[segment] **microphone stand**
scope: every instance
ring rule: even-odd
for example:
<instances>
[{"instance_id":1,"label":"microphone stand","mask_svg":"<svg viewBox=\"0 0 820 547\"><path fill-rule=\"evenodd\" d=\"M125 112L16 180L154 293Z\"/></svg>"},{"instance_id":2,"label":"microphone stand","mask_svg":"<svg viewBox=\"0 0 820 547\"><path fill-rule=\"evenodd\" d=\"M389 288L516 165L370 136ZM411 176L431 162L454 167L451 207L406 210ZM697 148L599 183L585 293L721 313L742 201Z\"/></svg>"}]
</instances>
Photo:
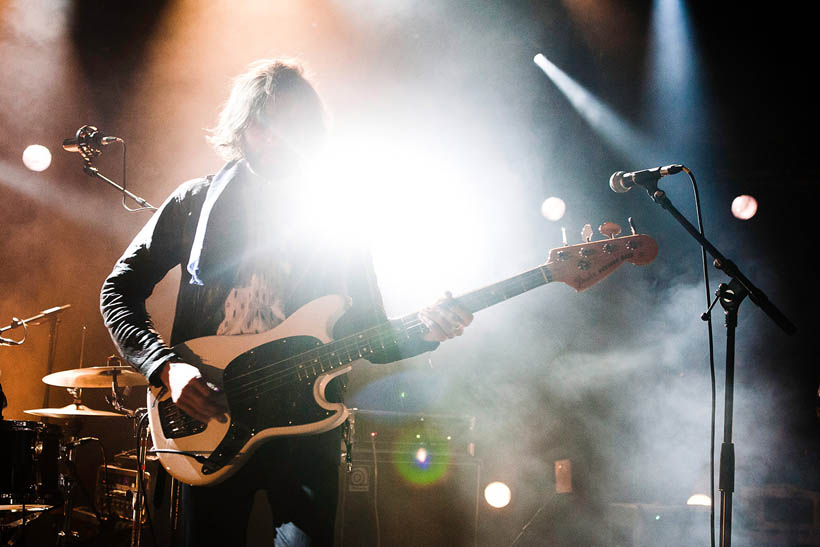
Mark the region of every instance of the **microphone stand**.
<instances>
[{"instance_id":1,"label":"microphone stand","mask_svg":"<svg viewBox=\"0 0 820 547\"><path fill-rule=\"evenodd\" d=\"M714 259L714 266L723 272L732 279L728 284L721 284L710 310L718 300L725 311L725 325L727 330L726 347L724 419L724 435L720 455L719 487L721 500L720 517L720 547L731 547L732 511L732 497L734 490L735 468L735 454L732 440L733 428L733 403L735 360L735 336L739 307L743 300L747 297L769 316L783 331L790 335L796 333L796 327L775 305L771 303L763 292L748 280L733 262L728 259L703 236L674 206L663 191L658 189L656 180L642 184L654 202L671 214L698 242ZM691 176L691 172L684 166L683 170Z\"/></svg>"},{"instance_id":2,"label":"microphone stand","mask_svg":"<svg viewBox=\"0 0 820 547\"><path fill-rule=\"evenodd\" d=\"M156 208L142 198L135 195L114 181L103 175L97 168L93 166L90 160L86 159L83 167L83 171L92 178L97 178L107 183L129 198L136 202L141 207L147 209L156 210Z\"/></svg>"},{"instance_id":3,"label":"microphone stand","mask_svg":"<svg viewBox=\"0 0 820 547\"><path fill-rule=\"evenodd\" d=\"M96 127L87 125L82 127L77 131L76 138L64 141L63 146L66 150L79 153L83 160L83 171L89 176L103 181L116 189L125 196L135 201L142 209L155 210L157 209L141 197L134 194L101 173L93 164L93 160L103 153L100 143L104 138L98 131ZM125 161L125 154L124 141L116 137L116 141L123 144L123 166ZM123 171L123 179L125 176L125 171Z\"/></svg>"}]
</instances>

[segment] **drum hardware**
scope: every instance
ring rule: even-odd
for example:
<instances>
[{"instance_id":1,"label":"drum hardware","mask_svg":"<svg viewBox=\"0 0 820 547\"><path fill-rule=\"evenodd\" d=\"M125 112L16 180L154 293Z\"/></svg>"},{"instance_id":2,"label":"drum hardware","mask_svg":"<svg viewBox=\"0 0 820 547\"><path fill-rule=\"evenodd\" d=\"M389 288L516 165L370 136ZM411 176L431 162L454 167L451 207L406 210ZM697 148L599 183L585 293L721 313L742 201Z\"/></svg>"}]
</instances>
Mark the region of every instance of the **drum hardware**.
<instances>
[{"instance_id":1,"label":"drum hardware","mask_svg":"<svg viewBox=\"0 0 820 547\"><path fill-rule=\"evenodd\" d=\"M43 378L43 382L53 386L71 388L99 388L145 386L149 385L146 378L131 367L119 365L108 365L67 370L47 375ZM108 358L108 363L114 363L117 358L112 356Z\"/></svg>"},{"instance_id":2,"label":"drum hardware","mask_svg":"<svg viewBox=\"0 0 820 547\"><path fill-rule=\"evenodd\" d=\"M45 377L43 381L52 385L66 387L75 399L74 403L60 409L37 409L40 413L51 417L84 416L97 416L128 417L134 419L134 434L137 441L136 483L132 512L132 534L131 545L135 547L139 546L144 514L144 488L146 461L149 442L147 412L147 408L132 410L126 407L123 400L133 386L148 386L146 378L131 368L123 365L117 356L109 356L106 366L83 368L54 373ZM86 388L110 388L111 392L105 399L117 412L93 410L81 404L81 389ZM65 526L66 534L69 527Z\"/></svg>"},{"instance_id":3,"label":"drum hardware","mask_svg":"<svg viewBox=\"0 0 820 547\"><path fill-rule=\"evenodd\" d=\"M66 435L63 444L56 451L57 458L67 472L57 474L56 484L63 507L63 523L58 535L58 546L74 542L79 537L72 529L71 521L74 510L73 503L75 488L85 489L76 472L77 447L91 441L100 442L96 437L77 438L80 419L90 417L133 417L135 436L138 440L136 482L130 518L132 522L132 545L139 546L142 525L145 520L144 495L141 487L146 479L145 464L148 448L147 408L132 410L126 407L123 400L132 387L149 384L143 376L129 367L122 366L117 356L110 356L106 366L82 368L47 374L42 381L50 386L65 387L73 399L72 403L60 408L49 408L31 409L24 412L37 416L67 420L66 428L70 428L72 434ZM116 411L91 409L82 403L82 392L83 388L108 388L112 391L105 399ZM49 509L57 505L57 500L50 504L42 504L43 509ZM101 524L102 518L95 504L94 513ZM103 470L106 474L109 466L104 461Z\"/></svg>"},{"instance_id":4,"label":"drum hardware","mask_svg":"<svg viewBox=\"0 0 820 547\"><path fill-rule=\"evenodd\" d=\"M135 421L135 435L137 439L137 459L136 490L134 500L132 516L132 526L131 547L139 547L142 528L142 515L145 508L144 494L146 493L145 480L146 461L149 447L149 435L148 408L139 408L132 414Z\"/></svg>"},{"instance_id":5,"label":"drum hardware","mask_svg":"<svg viewBox=\"0 0 820 547\"><path fill-rule=\"evenodd\" d=\"M79 535L71 529L71 521L73 509L73 491L75 483L81 484L76 474L75 457L75 448L69 445L66 449L65 453L61 459L69 473L61 475L61 489L63 492L64 501L63 506L63 524L61 529L58 533L58 538L57 545L63 545L79 538Z\"/></svg>"},{"instance_id":6,"label":"drum hardware","mask_svg":"<svg viewBox=\"0 0 820 547\"><path fill-rule=\"evenodd\" d=\"M4 544L14 544L29 524L59 505L62 497L59 485L59 471L58 467L59 447L62 432L60 427L39 422L0 420L0 444L3 448L0 453L0 536Z\"/></svg>"},{"instance_id":7,"label":"drum hardware","mask_svg":"<svg viewBox=\"0 0 820 547\"><path fill-rule=\"evenodd\" d=\"M87 417L127 417L127 414L116 412L102 410L92 409L83 404L81 398L82 388L74 387L68 387L67 390L72 396L74 402L61 408L46 408L25 410L24 413L42 417L64 419L75 419Z\"/></svg>"},{"instance_id":8,"label":"drum hardware","mask_svg":"<svg viewBox=\"0 0 820 547\"><path fill-rule=\"evenodd\" d=\"M0 335L4 332L21 327L27 332L27 325L38 325L44 320L48 319L50 328L49 335L49 349L46 367L48 375L53 371L56 352L57 339L59 319L59 314L72 306L68 303L67 305L52 307L24 320L13 318L12 323L6 326L0 328ZM25 334L23 339L18 341L7 339L1 336L0 337L0 345L21 345L25 340ZM49 406L49 387L47 384L44 391L43 403L43 407Z\"/></svg>"}]
</instances>

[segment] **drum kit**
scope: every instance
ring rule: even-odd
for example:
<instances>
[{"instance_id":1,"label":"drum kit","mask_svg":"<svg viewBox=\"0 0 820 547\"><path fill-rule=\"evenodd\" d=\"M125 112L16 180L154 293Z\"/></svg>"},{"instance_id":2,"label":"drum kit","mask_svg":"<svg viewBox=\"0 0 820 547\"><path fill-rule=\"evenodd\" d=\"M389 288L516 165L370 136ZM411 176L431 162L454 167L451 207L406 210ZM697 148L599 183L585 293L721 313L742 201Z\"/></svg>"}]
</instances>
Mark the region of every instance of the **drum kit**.
<instances>
[{"instance_id":1,"label":"drum kit","mask_svg":"<svg viewBox=\"0 0 820 547\"><path fill-rule=\"evenodd\" d=\"M129 410L121 403L129 388L148 385L146 378L130 367L122 365L116 356L111 356L106 365L62 371L46 375L42 381L49 386L66 388L74 399L71 404L57 408L25 409L25 413L42 418L47 421L0 421L0 532L4 544L15 544L24 533L26 526L41 516L59 508L63 508L63 522L57 538L58 546L77 541L77 534L72 531L73 493L78 481L76 474L77 447L91 441L100 442L96 437L76 437L82 424L87 418L102 418L134 421L135 434L139 440L137 451L137 486L133 495L132 545L138 545L144 512L142 490L138 487L142 483L148 444L147 439L146 409ZM81 400L82 389L111 389L106 399L114 410L101 410L88 407ZM54 420L64 421L60 426L49 422Z\"/></svg>"}]
</instances>

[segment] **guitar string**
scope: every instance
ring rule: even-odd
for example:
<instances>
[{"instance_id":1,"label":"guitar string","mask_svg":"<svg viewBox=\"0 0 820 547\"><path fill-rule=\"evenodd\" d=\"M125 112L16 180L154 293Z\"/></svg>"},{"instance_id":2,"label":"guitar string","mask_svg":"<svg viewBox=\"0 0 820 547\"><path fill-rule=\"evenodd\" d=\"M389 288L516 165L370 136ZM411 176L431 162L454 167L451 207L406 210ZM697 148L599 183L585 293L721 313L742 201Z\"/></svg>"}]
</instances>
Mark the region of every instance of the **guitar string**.
<instances>
[{"instance_id":1,"label":"guitar string","mask_svg":"<svg viewBox=\"0 0 820 547\"><path fill-rule=\"evenodd\" d=\"M372 345L374 340L385 350L385 337L387 337L387 345L396 345L398 341L390 323L384 323L370 329L315 348L239 375L231 380L260 373L272 367L280 367L289 361L296 361L296 366L287 366L274 374L264 375L257 379L242 384L230 390L226 390L231 396L239 396L235 401L242 401L245 394L255 398L288 383L278 381L296 376L298 382L302 374L307 378L325 373L325 366L330 370L364 357L366 353L373 353ZM478 309L500 302L544 284L547 278L542 271L543 267L539 267L495 285L493 290ZM403 324L402 331L415 335L415 329L427 328L415 313L400 320ZM478 291L460 298L464 300L484 296ZM501 290L503 284L516 284L511 294L506 290ZM535 284L525 282L527 277L534 277L537 272L538 278ZM338 359L339 354L349 360ZM384 332L386 326L391 332ZM317 373L316 366L322 371Z\"/></svg>"},{"instance_id":2,"label":"guitar string","mask_svg":"<svg viewBox=\"0 0 820 547\"><path fill-rule=\"evenodd\" d=\"M245 385L234 391L233 401L239 402L254 398L294 382L293 373L287 372L272 377L268 377L258 381L256 385L249 387ZM312 362L309 366L310 370L300 369L301 380L313 379L325 373L363 357L368 353L373 353L373 350L362 352L358 344L354 350L352 346L347 348L347 356L340 359L336 357L332 362L328 361L318 363ZM391 337L387 342L377 344L383 348L395 344L395 339ZM337 355L345 351L333 352ZM425 327L420 322L418 327Z\"/></svg>"},{"instance_id":3,"label":"guitar string","mask_svg":"<svg viewBox=\"0 0 820 547\"><path fill-rule=\"evenodd\" d=\"M490 297L484 297L484 301L467 307L477 310L507 299L542 285L549 280L549 276L542 272L543 265L493 285L456 298L462 302L482 298L485 293ZM302 354L298 354L293 356L303 355L311 351L318 351L322 348L328 348L334 344L371 335L372 331L392 325L388 323L383 323L338 340L306 351ZM258 373L269 367L282 365L282 360L238 375L234 379ZM418 316L415 312L398 320L404 323L405 328L411 328L417 326L412 323L408 324L408 321L416 321ZM533 285L524 283L527 277L537 277L537 283ZM512 291L504 290L503 284L510 285L519 284L520 286L511 287ZM497 294L502 292L500 300ZM508 295L509 291L513 293Z\"/></svg>"},{"instance_id":4,"label":"guitar string","mask_svg":"<svg viewBox=\"0 0 820 547\"><path fill-rule=\"evenodd\" d=\"M284 360L275 362L232 377L232 381L245 377L261 373L272 367L280 367L287 359L296 358L306 358L303 364L309 361L315 361L323 356L322 354L331 354L350 350L350 346L344 346L356 341L356 346L363 346L368 344L359 343L362 338L366 342L369 337L377 336L382 339L386 334L378 331L380 329L392 329L392 324L382 323L364 331L351 335L330 343L312 348L301 353L290 356ZM524 280L517 277L504 281L508 284L519 283L521 291L518 286L512 287L513 291L497 289L489 294L489 298L484 298L484 302L476 306L477 309L505 300L539 285L523 284ZM406 330L418 327L420 322L417 314L411 314L398 320L402 325L401 330ZM477 299L481 294L472 293L458 298L462 301ZM283 373L297 372L299 371L287 369ZM520 275L532 275L532 270ZM312 352L321 354L307 356ZM499 293L503 293L500 300L498 299ZM394 334L393 330L389 334Z\"/></svg>"},{"instance_id":5,"label":"guitar string","mask_svg":"<svg viewBox=\"0 0 820 547\"><path fill-rule=\"evenodd\" d=\"M336 355L347 355L351 362L355 360L349 356L355 346L357 355L361 354L360 347L373 345L373 340L379 340L383 348L386 344L383 339L395 340L395 336L390 336L389 332L378 332L381 330L385 331L393 325L383 323L375 327L324 345L319 346L260 367L230 379L233 384L237 378L258 375L262 375L257 378L242 383L231 389L226 389L226 393L230 396L239 396L244 393L249 393L255 396L271 390L258 391L260 387L267 386L281 379L289 379L300 375L307 379L311 376L317 376L346 363L342 362L333 362L328 359ZM404 330L409 331L424 326L421 321L405 325ZM271 374L262 374L272 368L280 369ZM363 336L367 343L359 343ZM277 388L282 384L277 384L273 389ZM296 363L290 366L289 362ZM316 368L322 371L317 373ZM354 338L357 343L353 344Z\"/></svg>"},{"instance_id":6,"label":"guitar string","mask_svg":"<svg viewBox=\"0 0 820 547\"><path fill-rule=\"evenodd\" d=\"M507 279L458 298L462 300L479 297L487 292L492 299L490 303L475 309L480 309L507 299L549 282L554 281L549 262ZM362 339L367 332L385 327L386 323L347 337L335 342L320 346L277 362L271 363L239 375L236 378L263 373L269 368L278 367L289 360L293 360L297 357L302 357L312 351L320 352L319 356L312 359L312 363L314 375L319 375L315 370L317 361L323 374L321 353L333 347L341 346L342 350L350 352L350 348L345 348L344 344L349 342L353 339ZM265 385L284 377L290 377L304 369L305 362L300 362L273 375L263 375L258 379L236 387L233 391L234 395L244 389L255 390L258 385ZM504 294L503 286L515 283L523 285L523 281L528 277L533 277L537 275L538 279L535 285L527 287L508 296ZM614 240L604 240L602 241L571 246L563 249L569 251L575 248L602 246ZM362 357L359 347L363 344L356 343L357 358L353 358L348 355L349 359L348 363ZM336 364L328 363L330 370L347 363L341 362ZM628 236L620 238L613 238L618 240L629 239L637 236ZM495 302L498 292L502 292L501 299ZM338 351L331 351L326 355L335 355ZM257 390L253 396L259 395Z\"/></svg>"},{"instance_id":7,"label":"guitar string","mask_svg":"<svg viewBox=\"0 0 820 547\"><path fill-rule=\"evenodd\" d=\"M276 374L263 376L253 381L245 383L229 391L233 396L245 392L255 397L284 385L279 380L286 378L293 382L292 377L296 375L297 381L326 372L325 365L330 370L356 360L373 351L372 347L375 340L383 349L386 345L394 345L398 342L395 338L395 330L387 333L377 331L388 324L383 324L368 330L376 330L376 335L362 341L364 332L350 336L333 343L315 348L243 374L243 376L254 374L274 366L278 367L290 360L298 362L295 367L285 368ZM539 279L536 284L522 284L521 290L517 289L510 294L506 291L494 291L482 307L508 299L545 283ZM404 324L403 331L411 331L424 326L417 318L412 315L401 320ZM309 362L303 358L312 353ZM260 387L266 387L265 391L260 391ZM513 280L520 283L522 278ZM339 359L339 355L348 359ZM316 366L321 372L316 371Z\"/></svg>"}]
</instances>

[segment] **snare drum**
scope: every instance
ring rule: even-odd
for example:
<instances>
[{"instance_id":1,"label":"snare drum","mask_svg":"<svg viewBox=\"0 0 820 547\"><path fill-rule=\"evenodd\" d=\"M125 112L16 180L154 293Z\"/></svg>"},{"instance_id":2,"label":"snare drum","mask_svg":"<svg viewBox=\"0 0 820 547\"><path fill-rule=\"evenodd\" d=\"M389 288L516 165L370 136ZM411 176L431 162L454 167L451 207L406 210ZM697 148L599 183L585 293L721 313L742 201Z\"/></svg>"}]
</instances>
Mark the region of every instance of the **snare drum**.
<instances>
[{"instance_id":1,"label":"snare drum","mask_svg":"<svg viewBox=\"0 0 820 547\"><path fill-rule=\"evenodd\" d=\"M24 508L31 510L43 509L60 503L59 476L58 468L61 431L58 426L29 421L10 421L2 420L0 424L0 510L18 510Z\"/></svg>"}]
</instances>

